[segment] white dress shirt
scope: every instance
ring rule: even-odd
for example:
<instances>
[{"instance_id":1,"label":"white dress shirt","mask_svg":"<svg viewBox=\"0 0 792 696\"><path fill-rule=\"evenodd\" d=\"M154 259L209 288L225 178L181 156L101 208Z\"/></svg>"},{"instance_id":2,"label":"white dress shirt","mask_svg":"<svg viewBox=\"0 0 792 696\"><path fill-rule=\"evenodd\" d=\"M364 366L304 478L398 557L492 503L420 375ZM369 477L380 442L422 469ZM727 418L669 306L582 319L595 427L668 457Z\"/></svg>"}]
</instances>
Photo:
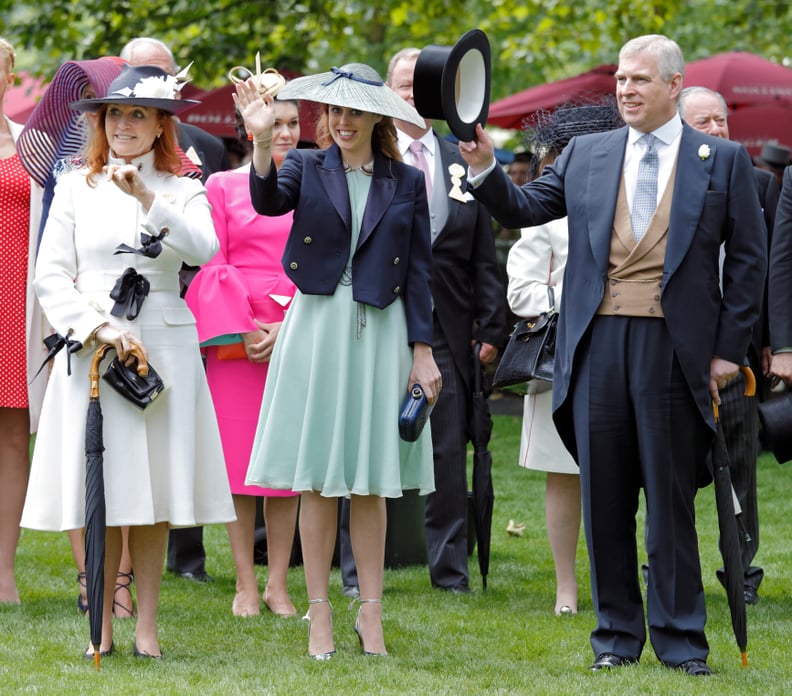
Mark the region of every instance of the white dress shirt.
<instances>
[{"instance_id":1,"label":"white dress shirt","mask_svg":"<svg viewBox=\"0 0 792 696\"><path fill-rule=\"evenodd\" d=\"M658 205L666 187L678 152L682 129L682 120L676 113L672 119L651 133L656 138L655 145L658 155L659 163L657 187L657 201ZM645 143L638 140L645 134L631 127L629 129L623 169L628 207L631 212L636 183L639 163L646 149Z\"/></svg>"},{"instance_id":2,"label":"white dress shirt","mask_svg":"<svg viewBox=\"0 0 792 696\"><path fill-rule=\"evenodd\" d=\"M435 169L436 143L433 132L430 128L419 140L424 146L424 154L432 180L431 183L434 187ZM414 139L410 136L397 129L397 146L404 162L413 166L416 166L409 148Z\"/></svg>"}]
</instances>

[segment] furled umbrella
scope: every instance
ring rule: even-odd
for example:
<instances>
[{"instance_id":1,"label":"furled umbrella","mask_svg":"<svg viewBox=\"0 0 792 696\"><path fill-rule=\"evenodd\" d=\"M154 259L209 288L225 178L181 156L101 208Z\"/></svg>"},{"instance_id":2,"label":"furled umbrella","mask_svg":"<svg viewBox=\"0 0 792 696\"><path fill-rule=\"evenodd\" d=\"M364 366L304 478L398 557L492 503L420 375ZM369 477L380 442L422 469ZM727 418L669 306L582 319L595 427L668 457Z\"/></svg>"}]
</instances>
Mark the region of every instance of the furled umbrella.
<instances>
[{"instance_id":1,"label":"furled umbrella","mask_svg":"<svg viewBox=\"0 0 792 696\"><path fill-rule=\"evenodd\" d=\"M492 458L488 446L492 431L492 420L483 383L482 367L479 358L481 343L476 343L472 351L473 385L469 431L470 440L473 447L473 478L472 491L478 560L484 589L486 589L489 570L491 531L494 500L494 496L491 472Z\"/></svg>"},{"instance_id":2,"label":"furled umbrella","mask_svg":"<svg viewBox=\"0 0 792 696\"><path fill-rule=\"evenodd\" d=\"M719 528L719 543L724 565L724 580L734 635L741 654L742 666L747 667L747 622L744 592L744 577L740 541L740 526L735 507L735 499L731 479L729 464L729 456L717 405L713 403L716 426L716 433L711 455L711 461ZM745 396L752 396L755 392L755 378L749 367L740 367L746 378Z\"/></svg>"},{"instance_id":3,"label":"furled umbrella","mask_svg":"<svg viewBox=\"0 0 792 696\"><path fill-rule=\"evenodd\" d=\"M85 563L87 600L90 628L90 639L94 652L94 663L96 670L100 670L104 590L105 536L106 530L106 508L103 469L103 418L99 397L99 365L112 345L102 344L95 352L89 370L90 389L85 438L86 466L85 525ZM139 346L133 343L130 353L137 359L138 371L143 377L148 371L147 362Z\"/></svg>"}]
</instances>

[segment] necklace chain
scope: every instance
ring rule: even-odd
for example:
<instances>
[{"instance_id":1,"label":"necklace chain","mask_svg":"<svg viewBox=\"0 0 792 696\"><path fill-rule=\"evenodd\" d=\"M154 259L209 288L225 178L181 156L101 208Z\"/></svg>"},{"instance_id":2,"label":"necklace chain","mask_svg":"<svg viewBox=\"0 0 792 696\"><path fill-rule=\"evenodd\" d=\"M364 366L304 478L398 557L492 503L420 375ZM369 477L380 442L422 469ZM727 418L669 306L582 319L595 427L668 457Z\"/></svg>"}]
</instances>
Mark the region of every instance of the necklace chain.
<instances>
[{"instance_id":1,"label":"necklace chain","mask_svg":"<svg viewBox=\"0 0 792 696\"><path fill-rule=\"evenodd\" d=\"M373 176L374 163L373 159L367 163L362 165L358 168L353 168L348 164L344 161L343 165L345 173L357 170L361 171L364 175L369 176Z\"/></svg>"}]
</instances>

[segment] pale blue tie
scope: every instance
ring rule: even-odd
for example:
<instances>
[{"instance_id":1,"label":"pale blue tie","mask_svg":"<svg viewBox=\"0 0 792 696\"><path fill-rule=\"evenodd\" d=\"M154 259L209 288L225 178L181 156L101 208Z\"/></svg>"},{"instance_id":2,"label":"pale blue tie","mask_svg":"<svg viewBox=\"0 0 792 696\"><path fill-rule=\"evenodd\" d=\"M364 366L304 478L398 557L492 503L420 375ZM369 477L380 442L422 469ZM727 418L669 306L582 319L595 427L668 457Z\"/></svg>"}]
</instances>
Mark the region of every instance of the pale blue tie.
<instances>
[{"instance_id":1,"label":"pale blue tie","mask_svg":"<svg viewBox=\"0 0 792 696\"><path fill-rule=\"evenodd\" d=\"M646 145L646 149L639 163L631 214L631 221L634 237L637 243L643 237L656 208L657 202L657 183L659 164L659 158L654 145L655 136L646 133L640 138Z\"/></svg>"}]
</instances>

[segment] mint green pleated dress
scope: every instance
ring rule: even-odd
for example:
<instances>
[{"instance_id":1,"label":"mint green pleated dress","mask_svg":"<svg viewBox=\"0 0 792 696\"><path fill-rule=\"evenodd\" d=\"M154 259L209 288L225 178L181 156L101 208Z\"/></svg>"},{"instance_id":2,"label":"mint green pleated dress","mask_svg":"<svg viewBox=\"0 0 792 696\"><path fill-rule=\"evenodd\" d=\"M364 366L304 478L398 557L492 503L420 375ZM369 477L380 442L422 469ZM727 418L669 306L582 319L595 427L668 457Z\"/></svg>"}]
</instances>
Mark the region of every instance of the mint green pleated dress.
<instances>
[{"instance_id":1,"label":"mint green pleated dress","mask_svg":"<svg viewBox=\"0 0 792 696\"><path fill-rule=\"evenodd\" d=\"M398 432L398 413L407 389L413 354L408 342L404 304L399 298L383 310L353 301L351 281L351 256L356 246L371 179L356 169L346 174L350 194L352 218L352 239L347 269L333 295L306 295L297 291L280 330L272 356L245 484L298 491L317 491L330 498L353 494L400 498L403 490L416 489L423 495L434 491L433 459L430 428L426 427L416 443L402 442Z\"/></svg>"}]
</instances>

